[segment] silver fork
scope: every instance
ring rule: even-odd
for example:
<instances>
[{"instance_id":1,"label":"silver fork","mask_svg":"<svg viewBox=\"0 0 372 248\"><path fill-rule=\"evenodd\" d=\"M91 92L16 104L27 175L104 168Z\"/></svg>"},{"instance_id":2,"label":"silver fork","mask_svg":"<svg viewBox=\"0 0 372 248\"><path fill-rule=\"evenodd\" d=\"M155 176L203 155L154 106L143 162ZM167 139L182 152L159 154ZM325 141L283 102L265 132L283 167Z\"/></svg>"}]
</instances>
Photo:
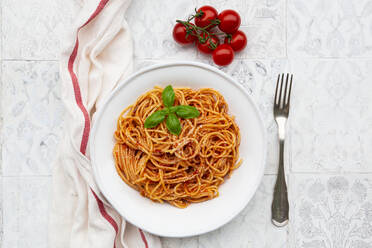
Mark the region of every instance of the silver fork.
<instances>
[{"instance_id":1,"label":"silver fork","mask_svg":"<svg viewBox=\"0 0 372 248\"><path fill-rule=\"evenodd\" d=\"M286 122L288 118L290 103L290 99L292 84L293 75L289 75L288 72L284 81L284 74L278 75L274 100L274 118L278 126L279 142L280 147L279 154L279 163L277 179L275 184L273 200L272 205L272 223L276 226L280 227L285 226L288 222L288 218L289 208L287 188L285 177L284 168L284 150L285 130Z\"/></svg>"}]
</instances>

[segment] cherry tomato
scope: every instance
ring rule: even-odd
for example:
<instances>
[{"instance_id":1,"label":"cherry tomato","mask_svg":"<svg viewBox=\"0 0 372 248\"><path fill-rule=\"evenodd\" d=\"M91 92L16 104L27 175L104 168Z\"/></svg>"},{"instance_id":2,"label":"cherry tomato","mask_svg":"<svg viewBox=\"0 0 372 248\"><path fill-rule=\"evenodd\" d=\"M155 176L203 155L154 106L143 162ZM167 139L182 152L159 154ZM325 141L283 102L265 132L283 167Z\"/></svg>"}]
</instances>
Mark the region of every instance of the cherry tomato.
<instances>
[{"instance_id":1,"label":"cherry tomato","mask_svg":"<svg viewBox=\"0 0 372 248\"><path fill-rule=\"evenodd\" d=\"M219 44L219 40L216 36L212 36L207 40L206 39L205 43L201 43L198 39L197 46L198 50L203 53L208 54L212 53ZM204 35L201 36L204 38Z\"/></svg>"},{"instance_id":2,"label":"cherry tomato","mask_svg":"<svg viewBox=\"0 0 372 248\"><path fill-rule=\"evenodd\" d=\"M218 27L219 27L220 30L226 33L232 34L236 32L238 29L241 23L241 19L239 15L236 11L227 9L229 10L227 10L222 11L218 16L218 19L221 21Z\"/></svg>"},{"instance_id":3,"label":"cherry tomato","mask_svg":"<svg viewBox=\"0 0 372 248\"><path fill-rule=\"evenodd\" d=\"M196 37L190 34L186 37L187 31L186 32L186 28L182 23L178 23L174 26L173 31L173 37L176 42L182 45L190 44L194 42L196 38ZM192 25L194 24L189 23Z\"/></svg>"},{"instance_id":4,"label":"cherry tomato","mask_svg":"<svg viewBox=\"0 0 372 248\"><path fill-rule=\"evenodd\" d=\"M243 50L246 47L247 43L247 38L245 34L245 33L240 30L239 30L232 34L232 35L230 39L227 37L225 38L224 43L230 45L235 52Z\"/></svg>"},{"instance_id":5,"label":"cherry tomato","mask_svg":"<svg viewBox=\"0 0 372 248\"><path fill-rule=\"evenodd\" d=\"M205 5L198 9L197 12L198 14L201 10L203 14L199 17L195 17L195 25L202 28L207 26L212 23L211 22L212 20L217 19L218 15L218 13L216 9L211 6ZM216 25L214 25L209 28L211 28Z\"/></svg>"},{"instance_id":6,"label":"cherry tomato","mask_svg":"<svg viewBox=\"0 0 372 248\"><path fill-rule=\"evenodd\" d=\"M224 66L229 64L233 61L234 57L234 52L230 45L226 44L220 44L213 52L213 59L214 63L220 66Z\"/></svg>"}]
</instances>

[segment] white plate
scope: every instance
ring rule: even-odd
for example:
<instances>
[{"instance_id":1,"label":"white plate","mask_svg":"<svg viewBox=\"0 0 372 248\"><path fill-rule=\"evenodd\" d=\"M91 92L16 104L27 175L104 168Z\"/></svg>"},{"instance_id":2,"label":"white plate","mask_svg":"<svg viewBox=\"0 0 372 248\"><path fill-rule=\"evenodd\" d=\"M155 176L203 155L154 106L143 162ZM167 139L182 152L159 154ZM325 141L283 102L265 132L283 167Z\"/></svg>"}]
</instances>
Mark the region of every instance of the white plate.
<instances>
[{"instance_id":1,"label":"white plate","mask_svg":"<svg viewBox=\"0 0 372 248\"><path fill-rule=\"evenodd\" d=\"M257 108L242 86L230 77L216 68L200 63L179 62L158 65L149 67L135 74L119 85L115 91L111 94L95 117L90 139L90 152L95 179L102 193L117 211L128 221L144 230L160 236L175 237L183 237L196 235L211 231L220 227L228 222L244 208L253 196L263 176L266 156L266 132L261 118ZM202 203L192 204L185 209L179 209L168 204L160 204L143 197L136 191L125 184L118 175L115 169L112 151L114 144L113 134L116 129L117 118L123 109L134 102L142 94L157 85L165 87L170 84L174 87L190 87L194 89L208 87L213 88L222 93L229 105L229 113L236 116L236 121L241 131L240 155L244 162L219 188L220 195L216 198Z\"/></svg>"}]
</instances>

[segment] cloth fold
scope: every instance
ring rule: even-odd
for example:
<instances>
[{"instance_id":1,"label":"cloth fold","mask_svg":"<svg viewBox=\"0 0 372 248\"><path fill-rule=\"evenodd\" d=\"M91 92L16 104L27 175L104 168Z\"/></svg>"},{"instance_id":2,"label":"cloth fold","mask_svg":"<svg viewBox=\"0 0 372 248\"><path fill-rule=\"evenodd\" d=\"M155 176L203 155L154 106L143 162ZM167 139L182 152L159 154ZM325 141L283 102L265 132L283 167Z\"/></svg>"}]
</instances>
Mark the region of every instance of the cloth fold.
<instances>
[{"instance_id":1,"label":"cloth fold","mask_svg":"<svg viewBox=\"0 0 372 248\"><path fill-rule=\"evenodd\" d=\"M125 12L131 0L90 0L84 2L82 7L71 30L61 42L63 50L60 61L60 72L62 84L62 98L66 111L64 129L57 159L53 167L52 194L49 217L49 247L58 248L103 248L107 247L126 248L148 247L155 248L161 247L159 238L147 233L125 221L105 200L99 191L93 178L91 164L89 159L88 144L90 129L95 111L100 108L103 99L114 89L117 84L131 73L133 65L133 47L129 29L124 17Z\"/></svg>"}]
</instances>

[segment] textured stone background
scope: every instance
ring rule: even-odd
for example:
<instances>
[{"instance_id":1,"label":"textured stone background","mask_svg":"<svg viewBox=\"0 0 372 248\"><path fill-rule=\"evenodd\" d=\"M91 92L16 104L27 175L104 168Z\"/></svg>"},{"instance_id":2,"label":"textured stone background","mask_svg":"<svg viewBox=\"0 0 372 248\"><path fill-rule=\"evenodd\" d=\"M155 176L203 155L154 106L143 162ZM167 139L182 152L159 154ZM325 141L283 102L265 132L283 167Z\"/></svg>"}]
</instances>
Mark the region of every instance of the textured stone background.
<instances>
[{"instance_id":1,"label":"textured stone background","mask_svg":"<svg viewBox=\"0 0 372 248\"><path fill-rule=\"evenodd\" d=\"M132 29L135 47L135 59L136 69L161 61L190 60L211 63L210 59L197 53L194 49L181 48L172 41L171 32L175 19L185 17L197 6L210 3L220 10L230 8L238 10L242 16L242 27L249 39L248 48L237 57L233 64L223 69L245 87L261 109L268 132L269 144L266 172L261 185L253 199L242 213L230 223L214 232L191 238L162 240L165 248L221 248L225 247L284 248L372 248L372 74L372 17L372 0L364 0L134 0L126 16ZM5 248L47 248L47 216L51 166L60 138L64 111L60 101L59 54L59 39L65 26L72 21L80 0L2 0L1 15L1 143L2 147L0 208L0 244ZM286 158L291 210L291 220L288 227L279 229L272 226L270 220L270 208L277 161L276 127L272 115L272 99L277 73L287 71L293 72L295 76Z\"/></svg>"}]
</instances>

